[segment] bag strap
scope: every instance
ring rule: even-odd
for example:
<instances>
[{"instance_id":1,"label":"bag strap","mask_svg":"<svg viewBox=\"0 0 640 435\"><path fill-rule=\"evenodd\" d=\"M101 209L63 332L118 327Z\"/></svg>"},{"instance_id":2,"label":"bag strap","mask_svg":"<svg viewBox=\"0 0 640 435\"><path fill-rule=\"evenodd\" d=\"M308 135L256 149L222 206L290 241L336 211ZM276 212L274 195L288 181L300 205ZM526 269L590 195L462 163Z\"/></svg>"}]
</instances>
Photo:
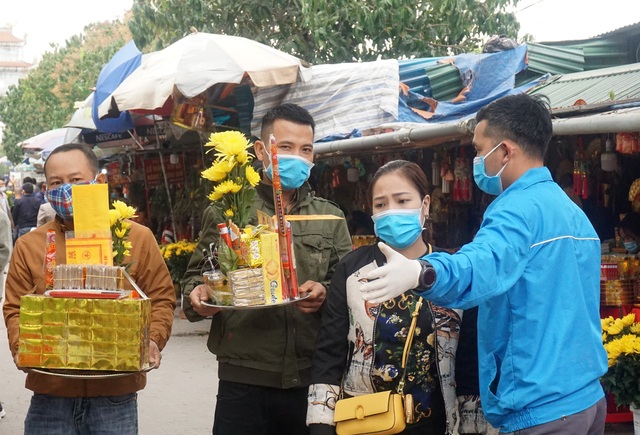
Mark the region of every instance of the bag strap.
<instances>
[{"instance_id":1,"label":"bag strap","mask_svg":"<svg viewBox=\"0 0 640 435\"><path fill-rule=\"evenodd\" d=\"M402 376L398 384L397 391L398 394L404 394L404 386L407 368L407 364L411 346L415 333L419 312L423 302L423 298L419 297L416 303L415 308L411 316L412 316L411 324L406 339L401 363L401 367L403 370Z\"/></svg>"},{"instance_id":2,"label":"bag strap","mask_svg":"<svg viewBox=\"0 0 640 435\"><path fill-rule=\"evenodd\" d=\"M423 299L422 297L419 297L416 303L415 309L411 315L412 317L411 324L406 339L401 362L401 367L403 370L402 376L399 382L397 389L398 394L404 394L404 386L407 368L407 364L411 346L414 337L420 308L422 307ZM428 253L427 255L432 253L432 246L428 243Z\"/></svg>"}]
</instances>

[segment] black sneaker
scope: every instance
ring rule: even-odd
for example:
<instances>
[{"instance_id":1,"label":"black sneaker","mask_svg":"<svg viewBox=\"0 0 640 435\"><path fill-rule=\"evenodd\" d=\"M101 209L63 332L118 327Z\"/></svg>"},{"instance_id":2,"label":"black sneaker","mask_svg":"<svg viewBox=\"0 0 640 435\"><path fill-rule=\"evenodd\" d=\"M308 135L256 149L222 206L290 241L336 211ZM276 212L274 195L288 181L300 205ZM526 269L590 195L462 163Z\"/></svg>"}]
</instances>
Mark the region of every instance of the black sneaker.
<instances>
[{"instance_id":1,"label":"black sneaker","mask_svg":"<svg viewBox=\"0 0 640 435\"><path fill-rule=\"evenodd\" d=\"M6 414L6 413L1 403L0 404L0 418L4 417Z\"/></svg>"}]
</instances>

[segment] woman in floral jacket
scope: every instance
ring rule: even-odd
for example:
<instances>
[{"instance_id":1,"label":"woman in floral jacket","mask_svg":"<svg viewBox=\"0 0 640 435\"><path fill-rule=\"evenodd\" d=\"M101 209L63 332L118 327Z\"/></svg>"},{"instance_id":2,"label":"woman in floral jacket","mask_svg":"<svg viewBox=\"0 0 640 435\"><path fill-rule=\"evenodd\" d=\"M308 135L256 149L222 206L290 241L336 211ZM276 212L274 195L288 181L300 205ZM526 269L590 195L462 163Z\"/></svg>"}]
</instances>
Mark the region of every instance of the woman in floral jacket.
<instances>
[{"instance_id":1,"label":"woman in floral jacket","mask_svg":"<svg viewBox=\"0 0 640 435\"><path fill-rule=\"evenodd\" d=\"M338 265L330 286L316 343L312 369L312 384L309 391L307 422L313 435L334 434L335 429L333 417L336 401L340 398L396 389L402 374L401 362L404 345L418 297L409 291L379 305L364 302L359 288L362 276L385 262L385 257L376 245L363 247L347 255ZM429 434L498 433L482 417L477 388L477 352L475 348L475 313L444 308L425 301L418 314L418 320L407 366L404 392L413 394L415 422L407 426L403 434ZM397 159L378 169L371 182L371 198L376 235L396 250L409 258L418 258L436 249L426 242L424 225L428 217L430 200L428 183L423 171L414 163ZM460 342L468 348L456 358Z\"/></svg>"}]
</instances>

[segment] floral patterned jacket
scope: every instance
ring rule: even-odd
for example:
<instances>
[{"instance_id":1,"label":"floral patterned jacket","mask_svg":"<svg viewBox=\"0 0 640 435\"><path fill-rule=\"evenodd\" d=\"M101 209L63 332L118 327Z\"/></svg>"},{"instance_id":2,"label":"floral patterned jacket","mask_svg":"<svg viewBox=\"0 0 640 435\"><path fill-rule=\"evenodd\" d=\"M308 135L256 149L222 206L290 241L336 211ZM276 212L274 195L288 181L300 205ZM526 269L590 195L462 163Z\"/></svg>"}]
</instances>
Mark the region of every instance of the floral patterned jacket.
<instances>
[{"instance_id":1,"label":"floral patterned jacket","mask_svg":"<svg viewBox=\"0 0 640 435\"><path fill-rule=\"evenodd\" d=\"M312 384L309 389L307 425L334 425L333 418L335 403L340 396L353 396L382 391L395 390L402 375L401 358L417 296L409 292L379 305L373 305L363 300L358 289L361 276L384 263L385 257L376 246L367 246L350 253L338 264L328 295L316 344L312 369ZM404 392L414 396L414 413L418 423L428 418L444 402L447 434L478 433L488 434L499 433L484 421L477 389L477 361L475 353L475 322L462 322L463 314L460 310L446 309L425 301L418 315L418 321L406 371ZM455 360L461 333L472 335L474 348L469 351L470 355L461 355ZM456 392L456 386L463 376L456 376L456 368L468 376Z\"/></svg>"}]
</instances>

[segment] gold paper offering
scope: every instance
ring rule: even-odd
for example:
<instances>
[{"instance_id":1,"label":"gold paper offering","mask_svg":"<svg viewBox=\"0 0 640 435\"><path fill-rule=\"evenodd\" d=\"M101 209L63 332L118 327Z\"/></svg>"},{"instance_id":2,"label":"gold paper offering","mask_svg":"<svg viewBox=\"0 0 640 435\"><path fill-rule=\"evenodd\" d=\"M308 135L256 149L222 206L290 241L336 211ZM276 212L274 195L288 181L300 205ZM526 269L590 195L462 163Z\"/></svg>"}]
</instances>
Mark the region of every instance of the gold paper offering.
<instances>
[{"instance_id":1,"label":"gold paper offering","mask_svg":"<svg viewBox=\"0 0 640 435\"><path fill-rule=\"evenodd\" d=\"M145 369L148 364L151 302L138 288L128 274L118 268L99 266L90 266L58 265L54 270L54 277L59 276L53 283L63 290L53 289L52 293L69 293L97 292L109 297L115 294L128 294L127 298L111 299L76 297L52 297L44 295L26 295L21 297L20 312L18 366L23 367L55 369L97 370L135 372ZM122 288L122 278L116 275L116 268L136 292L124 292L94 289L101 286Z\"/></svg>"},{"instance_id":2,"label":"gold paper offering","mask_svg":"<svg viewBox=\"0 0 640 435\"><path fill-rule=\"evenodd\" d=\"M58 369L106 370L113 371L140 371L146 367L149 354L149 332L151 301L147 299L101 299L55 298L42 295L26 295L21 298L20 319L20 332L18 362L19 366Z\"/></svg>"}]
</instances>

